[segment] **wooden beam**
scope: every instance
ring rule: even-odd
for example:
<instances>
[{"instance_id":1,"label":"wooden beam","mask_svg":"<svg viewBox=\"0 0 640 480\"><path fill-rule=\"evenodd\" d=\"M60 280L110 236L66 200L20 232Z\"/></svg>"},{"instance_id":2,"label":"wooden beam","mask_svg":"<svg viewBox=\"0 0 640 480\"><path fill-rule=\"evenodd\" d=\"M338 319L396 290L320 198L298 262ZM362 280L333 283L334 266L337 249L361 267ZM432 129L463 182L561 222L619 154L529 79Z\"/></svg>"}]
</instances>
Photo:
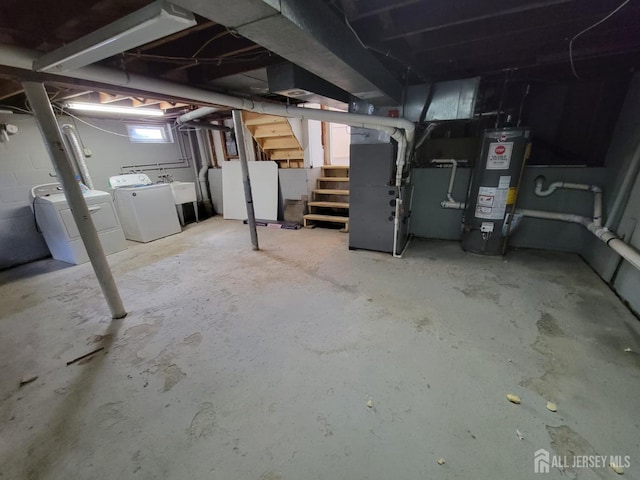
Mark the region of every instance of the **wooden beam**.
<instances>
[{"instance_id":1,"label":"wooden beam","mask_svg":"<svg viewBox=\"0 0 640 480\"><path fill-rule=\"evenodd\" d=\"M180 31L173 34L160 39L149 43L137 48L136 50L143 51L149 50L154 48L179 39L189 35L209 28L218 24L213 21L207 21L200 24L194 26L185 30Z\"/></svg>"},{"instance_id":2,"label":"wooden beam","mask_svg":"<svg viewBox=\"0 0 640 480\"><path fill-rule=\"evenodd\" d=\"M115 95L103 92L99 92L99 100L101 104L108 104L125 100L129 100L132 98L128 96L116 95Z\"/></svg>"},{"instance_id":3,"label":"wooden beam","mask_svg":"<svg viewBox=\"0 0 640 480\"><path fill-rule=\"evenodd\" d=\"M0 100L6 99L23 92L23 89L21 83L10 80L0 81Z\"/></svg>"},{"instance_id":4,"label":"wooden beam","mask_svg":"<svg viewBox=\"0 0 640 480\"><path fill-rule=\"evenodd\" d=\"M418 3L423 0L405 0L401 1L397 1L388 5L386 5L364 12L359 13L348 19L353 22L367 18L385 13L388 13L393 10L414 4Z\"/></svg>"}]
</instances>

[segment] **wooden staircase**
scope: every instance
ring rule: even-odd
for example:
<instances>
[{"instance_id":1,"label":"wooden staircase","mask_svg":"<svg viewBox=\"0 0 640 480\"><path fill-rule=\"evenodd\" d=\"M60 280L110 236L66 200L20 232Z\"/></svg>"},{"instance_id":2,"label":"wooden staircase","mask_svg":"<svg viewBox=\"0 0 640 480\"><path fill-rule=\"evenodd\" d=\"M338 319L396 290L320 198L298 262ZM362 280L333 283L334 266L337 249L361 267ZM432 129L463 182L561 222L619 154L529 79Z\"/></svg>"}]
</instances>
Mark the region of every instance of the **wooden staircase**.
<instances>
[{"instance_id":1,"label":"wooden staircase","mask_svg":"<svg viewBox=\"0 0 640 480\"><path fill-rule=\"evenodd\" d=\"M344 225L343 232L348 232L349 222L349 167L337 165L325 165L321 167L322 169L322 174L317 180L317 188L312 190L313 200L308 202L309 213L303 216L305 228L312 228L316 226L316 222L338 223Z\"/></svg>"},{"instance_id":2,"label":"wooden staircase","mask_svg":"<svg viewBox=\"0 0 640 480\"><path fill-rule=\"evenodd\" d=\"M304 153L300 144L294 134L287 118L250 112L243 112L243 122L269 160L276 161L280 168L304 168Z\"/></svg>"}]
</instances>

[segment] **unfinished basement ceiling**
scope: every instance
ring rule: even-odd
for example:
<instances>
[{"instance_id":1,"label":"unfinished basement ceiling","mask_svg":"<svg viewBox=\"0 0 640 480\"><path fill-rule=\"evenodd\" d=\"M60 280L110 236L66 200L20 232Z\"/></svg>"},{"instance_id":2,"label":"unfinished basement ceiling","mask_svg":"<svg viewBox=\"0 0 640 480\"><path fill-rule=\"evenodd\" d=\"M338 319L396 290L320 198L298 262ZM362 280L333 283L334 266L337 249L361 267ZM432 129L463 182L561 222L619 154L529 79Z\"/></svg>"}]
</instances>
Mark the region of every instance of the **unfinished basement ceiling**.
<instances>
[{"instance_id":1,"label":"unfinished basement ceiling","mask_svg":"<svg viewBox=\"0 0 640 480\"><path fill-rule=\"evenodd\" d=\"M621 0L464 0L455 2L426 0L315 0L311 2L289 0L277 3L283 10L285 5L303 9L308 5L320 8L355 34L362 54L371 54L399 84L475 76L501 75L505 71L528 78L566 79L573 76L569 59L569 41L578 33L602 19L621 4ZM267 66L285 63L283 52L272 51L238 34L235 29L197 15L199 25L101 62L116 68L212 90L231 91L249 96L260 96L280 100L285 98L268 93L265 70ZM150 0L60 0L54 3L31 0L6 0L0 4L0 43L45 52L54 50L149 4ZM628 2L620 12L578 38L573 44L573 56L576 72L584 79L627 73L640 66L640 3ZM20 103L20 86L10 69L0 68L0 100ZM276 46L286 32L275 30L259 33L262 43ZM261 0L240 0L227 9L241 11L241 5L274 3Z\"/></svg>"},{"instance_id":2,"label":"unfinished basement ceiling","mask_svg":"<svg viewBox=\"0 0 640 480\"><path fill-rule=\"evenodd\" d=\"M429 78L440 79L492 74L507 69L526 71L532 75L541 74L563 77L571 76L569 57L569 41L582 30L598 22L624 2L618 0L460 0L455 2L424 0L325 0L337 14L346 19L365 45L377 54L397 76L410 67L413 74ZM628 70L640 66L640 3L630 2L605 22L578 38L573 44L573 57L578 73L591 74L600 69Z\"/></svg>"}]
</instances>

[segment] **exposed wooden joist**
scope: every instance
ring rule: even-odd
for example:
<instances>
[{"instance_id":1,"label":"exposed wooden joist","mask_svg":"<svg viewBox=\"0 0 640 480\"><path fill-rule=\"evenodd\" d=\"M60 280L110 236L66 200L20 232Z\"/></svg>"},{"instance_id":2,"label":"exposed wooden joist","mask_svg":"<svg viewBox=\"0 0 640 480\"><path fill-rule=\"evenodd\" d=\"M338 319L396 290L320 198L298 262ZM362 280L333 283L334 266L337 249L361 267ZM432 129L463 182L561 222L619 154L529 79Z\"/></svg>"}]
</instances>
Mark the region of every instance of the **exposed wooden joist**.
<instances>
[{"instance_id":1,"label":"exposed wooden joist","mask_svg":"<svg viewBox=\"0 0 640 480\"><path fill-rule=\"evenodd\" d=\"M497 11L489 12L464 18L460 18L454 10L455 15L453 15L451 20L436 24L429 25L419 28L397 32L386 36L381 40L388 41L429 32L440 30L455 26L478 22L493 18L521 13L542 8L550 7L555 5L572 2L574 0L546 0L512 7Z\"/></svg>"},{"instance_id":2,"label":"exposed wooden joist","mask_svg":"<svg viewBox=\"0 0 640 480\"><path fill-rule=\"evenodd\" d=\"M399 1L378 7L367 11L359 12L353 16L348 18L350 21L355 22L367 18L385 13L407 6L421 2L423 0L402 0L404 1Z\"/></svg>"},{"instance_id":3,"label":"exposed wooden joist","mask_svg":"<svg viewBox=\"0 0 640 480\"><path fill-rule=\"evenodd\" d=\"M150 43L144 45L134 50L143 51L152 49L165 44L179 39L200 31L205 30L218 24L213 21L206 21L185 30L180 31Z\"/></svg>"},{"instance_id":4,"label":"exposed wooden joist","mask_svg":"<svg viewBox=\"0 0 640 480\"><path fill-rule=\"evenodd\" d=\"M5 100L3 99L9 98L20 93L22 93L23 89L21 83L11 80L0 80L0 100Z\"/></svg>"},{"instance_id":5,"label":"exposed wooden joist","mask_svg":"<svg viewBox=\"0 0 640 480\"><path fill-rule=\"evenodd\" d=\"M239 54L259 49L263 49L262 45L252 45L226 52L215 57L215 60L221 63L227 58L232 57ZM170 69L166 71L163 75L170 75L180 71L189 69L198 66L202 65L203 61L202 59L194 58L193 59L192 63L188 63L175 68ZM207 61L208 64L212 62Z\"/></svg>"}]
</instances>

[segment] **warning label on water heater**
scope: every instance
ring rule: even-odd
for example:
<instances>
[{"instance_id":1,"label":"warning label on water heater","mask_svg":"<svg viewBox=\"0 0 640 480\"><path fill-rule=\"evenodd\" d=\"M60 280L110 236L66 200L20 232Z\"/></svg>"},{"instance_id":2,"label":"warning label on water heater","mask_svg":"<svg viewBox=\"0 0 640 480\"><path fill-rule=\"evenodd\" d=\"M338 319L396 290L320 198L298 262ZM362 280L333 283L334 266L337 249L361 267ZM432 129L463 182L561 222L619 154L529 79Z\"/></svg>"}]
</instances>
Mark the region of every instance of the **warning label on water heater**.
<instances>
[{"instance_id":1,"label":"warning label on water heater","mask_svg":"<svg viewBox=\"0 0 640 480\"><path fill-rule=\"evenodd\" d=\"M480 186L478 194L475 212L475 217L485 219L501 220L505 217L509 188L481 187Z\"/></svg>"},{"instance_id":2,"label":"warning label on water heater","mask_svg":"<svg viewBox=\"0 0 640 480\"><path fill-rule=\"evenodd\" d=\"M512 154L513 142L496 142L494 143L490 143L486 167L487 170L504 170L509 168Z\"/></svg>"}]
</instances>

